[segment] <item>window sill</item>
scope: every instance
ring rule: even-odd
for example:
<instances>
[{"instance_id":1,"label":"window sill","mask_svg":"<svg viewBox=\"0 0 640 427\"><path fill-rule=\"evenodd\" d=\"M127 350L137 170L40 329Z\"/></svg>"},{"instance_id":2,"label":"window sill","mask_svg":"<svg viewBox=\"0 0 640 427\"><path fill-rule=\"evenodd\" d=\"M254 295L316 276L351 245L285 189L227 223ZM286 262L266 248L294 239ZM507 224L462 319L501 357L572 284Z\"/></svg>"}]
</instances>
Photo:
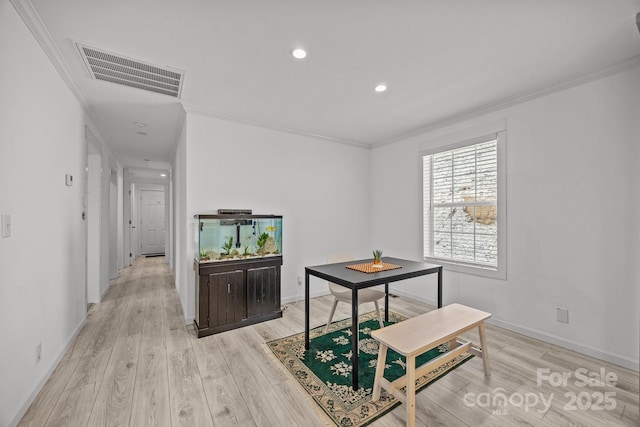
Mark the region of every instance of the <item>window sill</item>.
<instances>
[{"instance_id":1,"label":"window sill","mask_svg":"<svg viewBox=\"0 0 640 427\"><path fill-rule=\"evenodd\" d=\"M500 268L475 264L465 264L467 263L453 261L446 259L431 257L424 257L425 262L442 265L444 270L449 271L495 279L506 280L506 268Z\"/></svg>"}]
</instances>

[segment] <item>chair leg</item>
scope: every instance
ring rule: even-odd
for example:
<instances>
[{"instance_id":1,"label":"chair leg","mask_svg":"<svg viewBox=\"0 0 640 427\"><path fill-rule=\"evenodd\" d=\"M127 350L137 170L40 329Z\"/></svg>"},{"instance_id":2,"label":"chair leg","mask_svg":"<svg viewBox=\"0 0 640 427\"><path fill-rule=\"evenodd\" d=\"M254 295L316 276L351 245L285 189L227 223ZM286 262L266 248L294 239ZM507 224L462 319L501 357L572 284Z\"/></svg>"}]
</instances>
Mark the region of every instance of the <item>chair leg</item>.
<instances>
[{"instance_id":1,"label":"chair leg","mask_svg":"<svg viewBox=\"0 0 640 427\"><path fill-rule=\"evenodd\" d=\"M330 325L336 309L338 302L339 302L337 298L334 298L334 300L329 316L327 324L326 324L324 332L327 333L328 331L329 325Z\"/></svg>"},{"instance_id":2,"label":"chair leg","mask_svg":"<svg viewBox=\"0 0 640 427\"><path fill-rule=\"evenodd\" d=\"M383 328L384 326L383 320L380 309L379 304L377 299L376 301L374 301L375 306L379 323L380 324L380 328Z\"/></svg>"}]
</instances>

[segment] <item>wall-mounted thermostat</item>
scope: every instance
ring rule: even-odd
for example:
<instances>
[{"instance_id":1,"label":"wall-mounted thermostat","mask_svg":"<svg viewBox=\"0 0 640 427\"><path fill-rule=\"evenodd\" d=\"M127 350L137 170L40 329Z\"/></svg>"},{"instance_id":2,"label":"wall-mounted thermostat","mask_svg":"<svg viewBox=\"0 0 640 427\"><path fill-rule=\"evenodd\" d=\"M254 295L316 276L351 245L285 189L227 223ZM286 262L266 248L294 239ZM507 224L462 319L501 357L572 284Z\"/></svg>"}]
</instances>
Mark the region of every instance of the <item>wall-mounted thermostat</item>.
<instances>
[{"instance_id":1,"label":"wall-mounted thermostat","mask_svg":"<svg viewBox=\"0 0 640 427\"><path fill-rule=\"evenodd\" d=\"M66 186L72 186L73 182L73 176L69 174L66 174L65 177L65 182Z\"/></svg>"},{"instance_id":2,"label":"wall-mounted thermostat","mask_svg":"<svg viewBox=\"0 0 640 427\"><path fill-rule=\"evenodd\" d=\"M2 216L1 214L1 234L2 238L7 238L11 236L11 215L7 214L3 214Z\"/></svg>"}]
</instances>

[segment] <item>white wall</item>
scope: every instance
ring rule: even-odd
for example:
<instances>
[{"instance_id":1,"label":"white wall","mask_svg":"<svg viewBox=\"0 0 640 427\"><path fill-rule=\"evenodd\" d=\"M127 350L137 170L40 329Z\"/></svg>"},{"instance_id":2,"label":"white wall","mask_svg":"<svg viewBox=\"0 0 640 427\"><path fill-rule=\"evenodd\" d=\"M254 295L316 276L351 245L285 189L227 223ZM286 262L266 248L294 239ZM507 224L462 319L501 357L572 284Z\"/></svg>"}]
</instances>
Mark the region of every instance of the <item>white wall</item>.
<instances>
[{"instance_id":1,"label":"white wall","mask_svg":"<svg viewBox=\"0 0 640 427\"><path fill-rule=\"evenodd\" d=\"M175 270L175 189L173 173L174 175L174 169L172 168L169 173L168 194L167 198L168 202L166 206L167 210L167 219L168 241L166 247L166 251L165 255L167 262L172 269Z\"/></svg>"},{"instance_id":2,"label":"white wall","mask_svg":"<svg viewBox=\"0 0 640 427\"><path fill-rule=\"evenodd\" d=\"M637 220L639 188L637 166L640 129L640 69L635 68L532 100L477 118L419 135L398 143L377 148L372 151L372 182L386 197L373 197L373 227L384 232L375 235L374 244L387 252L414 259L421 259L421 175L419 151L437 145L438 137L471 128L495 120L506 118L507 218L507 281L450 272L444 274L444 303L461 302L489 311L497 324L638 370L639 346L638 240L640 226ZM435 301L433 285L426 288L415 282L398 290ZM555 307L569 308L570 324L562 324L555 321ZM393 227L393 222L407 225Z\"/></svg>"},{"instance_id":3,"label":"white wall","mask_svg":"<svg viewBox=\"0 0 640 427\"><path fill-rule=\"evenodd\" d=\"M187 119L184 120L177 146L175 155L173 179L174 179L174 207L175 224L174 228L175 234L175 244L174 251L176 264L174 268L175 276L175 285L181 301L183 313L188 324L192 318L188 313L188 306L189 302L187 296L188 269L192 268L192 262L189 258L187 252L187 238L186 233L188 221L186 211L187 179L186 163L187 135Z\"/></svg>"},{"instance_id":4,"label":"white wall","mask_svg":"<svg viewBox=\"0 0 640 427\"><path fill-rule=\"evenodd\" d=\"M12 236L0 241L0 426L7 426L15 423L62 356L64 351L84 323L86 314L85 286L84 282L85 248L84 224L81 217L84 186L84 166L86 161L83 110L8 0L0 0L0 145L0 213L12 215ZM42 361L36 362L36 346L42 342ZM65 174L74 175L73 187L65 186Z\"/></svg>"},{"instance_id":5,"label":"white wall","mask_svg":"<svg viewBox=\"0 0 640 427\"><path fill-rule=\"evenodd\" d=\"M194 316L195 289L193 268L195 228L193 215L197 213L214 213L219 208L235 208L252 209L255 214L283 214L283 237L282 298L284 302L301 299L303 288L297 286L296 276L304 276L304 266L325 263L329 254L348 252L364 257L370 252L369 239L370 233L369 150L217 119L188 112L187 122L186 169L186 240L176 237L178 242L187 242L186 257L180 263L188 268L180 277L180 287L187 286L181 297L186 299L185 319L190 323ZM313 280L311 291L314 295L327 293L326 282Z\"/></svg>"},{"instance_id":6,"label":"white wall","mask_svg":"<svg viewBox=\"0 0 640 427\"><path fill-rule=\"evenodd\" d=\"M98 154L89 154L87 167L88 169L88 195L87 218L87 280L87 302L92 303L99 303L101 300L101 267L100 252L102 244L101 241L101 225L102 217L100 209L101 201L101 156Z\"/></svg>"},{"instance_id":7,"label":"white wall","mask_svg":"<svg viewBox=\"0 0 640 427\"><path fill-rule=\"evenodd\" d=\"M124 245L124 201L125 195L124 186L123 169L120 167L116 172L117 193L116 220L116 245L117 262L116 266L118 273L125 265L125 258L129 259L128 258L128 252L125 257Z\"/></svg>"},{"instance_id":8,"label":"white wall","mask_svg":"<svg viewBox=\"0 0 640 427\"><path fill-rule=\"evenodd\" d=\"M109 279L116 279L118 272L118 221L118 177L116 171L111 171L108 191L109 189L109 221L108 225L109 247Z\"/></svg>"}]
</instances>

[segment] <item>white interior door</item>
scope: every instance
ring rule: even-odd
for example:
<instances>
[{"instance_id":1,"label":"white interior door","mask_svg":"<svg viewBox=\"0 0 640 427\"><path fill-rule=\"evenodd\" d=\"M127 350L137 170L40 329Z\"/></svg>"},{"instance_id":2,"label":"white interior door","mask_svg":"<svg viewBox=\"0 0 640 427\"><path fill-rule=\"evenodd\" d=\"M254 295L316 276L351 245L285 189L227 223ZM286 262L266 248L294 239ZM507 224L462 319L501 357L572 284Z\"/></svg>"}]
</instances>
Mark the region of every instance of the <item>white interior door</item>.
<instances>
[{"instance_id":1,"label":"white interior door","mask_svg":"<svg viewBox=\"0 0 640 427\"><path fill-rule=\"evenodd\" d=\"M146 190L141 190L140 203L140 227L141 255L164 254L165 250L165 202L164 191Z\"/></svg>"}]
</instances>

